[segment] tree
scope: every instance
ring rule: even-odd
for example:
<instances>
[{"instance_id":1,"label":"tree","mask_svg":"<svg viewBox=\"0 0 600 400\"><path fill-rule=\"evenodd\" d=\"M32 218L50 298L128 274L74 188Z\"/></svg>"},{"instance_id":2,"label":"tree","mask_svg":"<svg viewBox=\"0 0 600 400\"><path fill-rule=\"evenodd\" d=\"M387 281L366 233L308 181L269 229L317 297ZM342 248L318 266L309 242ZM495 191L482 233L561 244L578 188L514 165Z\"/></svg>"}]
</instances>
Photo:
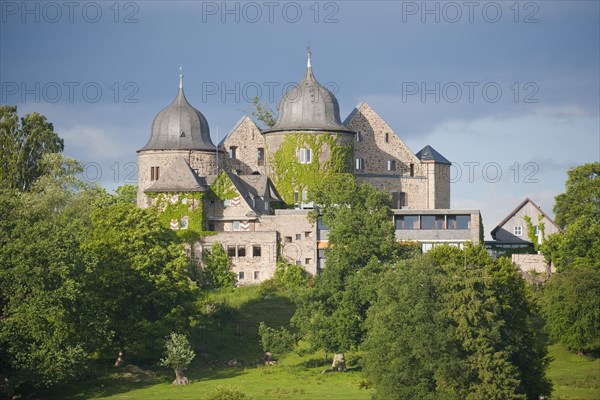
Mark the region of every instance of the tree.
<instances>
[{"instance_id":1,"label":"tree","mask_svg":"<svg viewBox=\"0 0 600 400\"><path fill-rule=\"evenodd\" d=\"M352 175L340 174L328 178L312 189L311 195L318 207L318 211L310 215L314 219L319 218L329 229L329 246L326 251L326 265L321 275L316 279L314 288L299 296L297 312L291 321L309 341L314 349L322 349L328 352L341 353L359 345L363 339L365 331L364 322L368 308L375 299L378 276L394 261L401 255L401 247L396 243L389 196L368 185L358 185Z\"/></svg>"},{"instance_id":2,"label":"tree","mask_svg":"<svg viewBox=\"0 0 600 400\"><path fill-rule=\"evenodd\" d=\"M550 393L551 387L545 373L548 363L545 347L541 345L529 323L530 307L524 282L516 268L507 259L491 260L482 247L469 246L464 250L442 246L415 260L400 263L382 278L377 300L368 312L367 326L369 331L363 347L366 351L365 372L377 389L376 398L395 399L414 397L426 399L536 399Z\"/></svg>"},{"instance_id":3,"label":"tree","mask_svg":"<svg viewBox=\"0 0 600 400\"><path fill-rule=\"evenodd\" d=\"M106 323L96 303L91 300L86 289L87 272L93 267L93 259L80 247L89 222L89 215L102 192L89 188L82 190L75 189L86 187L71 174L79 170L78 165L74 160L64 159L60 154L44 155L46 175L39 177L28 192L11 189L0 190L0 291L0 370L21 390L71 381L88 373L90 364L97 356L98 350L106 346L110 338Z\"/></svg>"},{"instance_id":4,"label":"tree","mask_svg":"<svg viewBox=\"0 0 600 400\"><path fill-rule=\"evenodd\" d=\"M600 296L600 270L588 268L575 268L553 275L543 290L543 303L542 312L546 319L546 327L552 340L562 343L570 350L581 353L592 353L600 351Z\"/></svg>"},{"instance_id":5,"label":"tree","mask_svg":"<svg viewBox=\"0 0 600 400\"><path fill-rule=\"evenodd\" d=\"M204 267L203 272L205 285L212 288L229 287L233 287L235 282L235 275L231 269L231 261L221 244L217 242L212 244L210 252L206 252L204 256Z\"/></svg>"},{"instance_id":6,"label":"tree","mask_svg":"<svg viewBox=\"0 0 600 400\"><path fill-rule=\"evenodd\" d=\"M257 118L257 120L263 123L264 127L268 129L274 127L276 123L276 119L273 117L274 113L267 105L261 103L259 97L257 96L253 98L252 103L255 110L251 113Z\"/></svg>"},{"instance_id":7,"label":"tree","mask_svg":"<svg viewBox=\"0 0 600 400\"><path fill-rule=\"evenodd\" d=\"M268 326L262 321L259 325L258 331L261 341L262 348L266 352L271 352L280 355L286 354L293 350L296 343L295 336L288 331L284 326L277 330Z\"/></svg>"},{"instance_id":8,"label":"tree","mask_svg":"<svg viewBox=\"0 0 600 400\"><path fill-rule=\"evenodd\" d=\"M198 294L198 288L190 278L189 263L185 255L183 245L176 233L162 225L155 209L140 209L131 203L118 202L97 209L92 213L90 231L82 246L93 255L95 263L89 274L88 290L93 301L101 307L113 336L111 342L112 350L121 354L128 352L143 358L157 358L162 346L162 339L173 330L184 332L189 329L190 321L197 313L194 304Z\"/></svg>"},{"instance_id":9,"label":"tree","mask_svg":"<svg viewBox=\"0 0 600 400\"><path fill-rule=\"evenodd\" d=\"M41 161L44 154L59 153L64 150L64 142L54 131L53 125L47 121L46 117L34 112L25 116L19 120L16 106L0 106L0 188L12 188L22 190L28 190L38 177L42 176L45 172Z\"/></svg>"},{"instance_id":10,"label":"tree","mask_svg":"<svg viewBox=\"0 0 600 400\"><path fill-rule=\"evenodd\" d=\"M137 204L137 192L138 188L137 185L126 184L118 187L115 189L116 197L117 201L121 201L133 204Z\"/></svg>"},{"instance_id":11,"label":"tree","mask_svg":"<svg viewBox=\"0 0 600 400\"><path fill-rule=\"evenodd\" d=\"M176 378L173 382L173 385L187 385L189 382L188 378L182 373L189 365L195 357L195 353L192 349L186 336L178 333L171 333L165 342L166 351L165 353L165 357L161 359L161 365L172 368L175 372Z\"/></svg>"},{"instance_id":12,"label":"tree","mask_svg":"<svg viewBox=\"0 0 600 400\"><path fill-rule=\"evenodd\" d=\"M578 166L568 171L568 178L565 192L556 196L554 209L557 223L564 228L564 233L551 235L541 246L541 250L548 262L552 262L556 267L558 271L580 267L592 267L600 269L600 162Z\"/></svg>"}]
</instances>

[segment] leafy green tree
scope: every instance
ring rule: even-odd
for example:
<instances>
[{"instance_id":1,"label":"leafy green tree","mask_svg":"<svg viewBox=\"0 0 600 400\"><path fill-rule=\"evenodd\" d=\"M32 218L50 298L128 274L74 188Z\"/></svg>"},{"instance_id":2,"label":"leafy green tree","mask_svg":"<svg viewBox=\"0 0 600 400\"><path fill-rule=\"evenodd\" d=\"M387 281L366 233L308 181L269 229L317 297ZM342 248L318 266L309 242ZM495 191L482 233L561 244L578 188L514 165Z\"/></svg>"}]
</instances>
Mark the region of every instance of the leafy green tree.
<instances>
[{"instance_id":1,"label":"leafy green tree","mask_svg":"<svg viewBox=\"0 0 600 400\"><path fill-rule=\"evenodd\" d=\"M376 293L374 289L380 273L401 255L402 249L396 242L390 207L391 201L388 195L378 191L369 185L358 185L352 175L340 174L329 178L312 190L312 197L319 206L318 211L312 214L312 219L320 218L329 228L329 246L326 252L326 265L322 274L316 279L314 288L303 294L298 300L298 308L292 322L309 341L314 349L322 349L328 352L340 353L359 345L364 337L366 312L372 302Z\"/></svg>"},{"instance_id":2,"label":"leafy green tree","mask_svg":"<svg viewBox=\"0 0 600 400\"><path fill-rule=\"evenodd\" d=\"M600 162L596 162L582 165L568 170L568 176L565 193L557 195L554 209L556 223L563 228L567 228L579 218L584 218L588 221L600 221Z\"/></svg>"},{"instance_id":3,"label":"leafy green tree","mask_svg":"<svg viewBox=\"0 0 600 400\"><path fill-rule=\"evenodd\" d=\"M580 267L592 267L600 269L600 162L580 165L568 171L568 178L565 192L556 196L554 210L557 223L564 228L564 234L553 234L541 245L541 251L549 262L553 263L559 271Z\"/></svg>"},{"instance_id":4,"label":"leafy green tree","mask_svg":"<svg viewBox=\"0 0 600 400\"><path fill-rule=\"evenodd\" d=\"M99 208L92 213L90 231L83 244L83 248L92 254L96 263L89 273L88 290L93 301L101 306L113 336L111 343L121 353L128 351L139 357L152 358L159 354L163 338L173 330L184 332L189 329L190 319L196 315L194 303L199 290L189 277L189 263L185 255L183 247L175 233L161 224L155 209L140 209L129 203L118 202L108 206Z\"/></svg>"},{"instance_id":5,"label":"leafy green tree","mask_svg":"<svg viewBox=\"0 0 600 400\"><path fill-rule=\"evenodd\" d=\"M279 259L276 264L276 269L274 275L274 280L275 286L284 292L291 298L295 298L300 295L301 291L306 288L310 280L310 277L306 270L300 266L294 264L290 264Z\"/></svg>"},{"instance_id":6,"label":"leafy green tree","mask_svg":"<svg viewBox=\"0 0 600 400\"><path fill-rule=\"evenodd\" d=\"M137 185L126 184L121 186L117 187L115 191L116 195L116 200L125 202L133 204L137 204L137 192L138 188Z\"/></svg>"},{"instance_id":7,"label":"leafy green tree","mask_svg":"<svg viewBox=\"0 0 600 400\"><path fill-rule=\"evenodd\" d=\"M583 353L596 353L600 351L600 270L588 268L574 268L552 276L543 290L543 303L542 312L546 319L546 328L550 334L551 339L560 342L573 351Z\"/></svg>"},{"instance_id":8,"label":"leafy green tree","mask_svg":"<svg viewBox=\"0 0 600 400\"><path fill-rule=\"evenodd\" d=\"M276 119L274 116L274 112L266 105L261 103L259 97L257 96L252 99L252 104L254 108L252 115L259 121L263 124L266 129L272 128L276 123Z\"/></svg>"},{"instance_id":9,"label":"leafy green tree","mask_svg":"<svg viewBox=\"0 0 600 400\"><path fill-rule=\"evenodd\" d=\"M187 385L189 382L188 378L184 376L184 371L190 364L195 357L195 353L192 349L186 335L172 332L165 342L166 351L165 352L165 357L161 359L161 365L171 368L175 371L176 378L173 382L174 385Z\"/></svg>"},{"instance_id":10,"label":"leafy green tree","mask_svg":"<svg viewBox=\"0 0 600 400\"><path fill-rule=\"evenodd\" d=\"M205 276L204 281L206 286L215 288L226 287L233 287L235 282L235 275L233 271L231 271L231 261L222 245L217 242L212 244L210 252L206 252L204 256L204 264L203 275Z\"/></svg>"},{"instance_id":11,"label":"leafy green tree","mask_svg":"<svg viewBox=\"0 0 600 400\"><path fill-rule=\"evenodd\" d=\"M269 327L263 321L259 325L258 333L260 337L262 347L265 352L271 352L277 355L282 355L291 352L296 344L296 337L288 331L285 327L280 327L279 330Z\"/></svg>"},{"instance_id":12,"label":"leafy green tree","mask_svg":"<svg viewBox=\"0 0 600 400\"><path fill-rule=\"evenodd\" d=\"M54 131L53 125L47 121L46 117L34 112L23 117L20 121L17 112L17 106L0 106L0 188L13 188L21 190L28 190L38 177L45 173L41 159L46 154L63 152L64 142Z\"/></svg>"},{"instance_id":13,"label":"leafy green tree","mask_svg":"<svg viewBox=\"0 0 600 400\"><path fill-rule=\"evenodd\" d=\"M506 258L495 261L488 257L483 247L467 246L465 250L443 246L431 251L419 259L400 263L382 278L378 298L368 312L368 335L363 347L367 350L364 370L377 389L377 398L401 399L413 396L426 399L446 398L451 399L534 399L550 393L552 387L544 374L548 364L545 347L541 345L529 323L531 308L526 292L526 287L516 268Z\"/></svg>"},{"instance_id":14,"label":"leafy green tree","mask_svg":"<svg viewBox=\"0 0 600 400\"><path fill-rule=\"evenodd\" d=\"M46 386L75 379L89 372L88 367L97 354L110 340L110 333L98 307L88 296L86 285L87 273L94 264L89 254L80 248L95 200L102 195L101 190L73 190L74 187L84 187L70 173L78 169L77 163L54 153L43 157L50 167L47 174L39 178L27 193L13 189L0 190L0 290L0 368L16 385L18 390Z\"/></svg>"}]
</instances>

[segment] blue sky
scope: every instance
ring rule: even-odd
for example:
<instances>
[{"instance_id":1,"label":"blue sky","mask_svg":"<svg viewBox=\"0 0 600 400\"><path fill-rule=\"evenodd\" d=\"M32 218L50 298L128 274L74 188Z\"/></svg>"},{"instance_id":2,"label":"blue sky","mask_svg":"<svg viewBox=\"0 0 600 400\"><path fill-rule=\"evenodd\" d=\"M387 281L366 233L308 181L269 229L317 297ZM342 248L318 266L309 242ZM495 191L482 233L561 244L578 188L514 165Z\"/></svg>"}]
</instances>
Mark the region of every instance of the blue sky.
<instances>
[{"instance_id":1,"label":"blue sky","mask_svg":"<svg viewBox=\"0 0 600 400\"><path fill-rule=\"evenodd\" d=\"M47 116L66 143L65 153L86 163L87 178L112 189L131 180L137 150L146 143L154 116L172 101L177 91L180 64L184 68L186 98L208 118L214 142L231 130L240 117L251 112L250 98L258 94L275 109L284 89L302 78L306 61L306 46L310 43L315 77L337 94L343 120L360 101L366 101L379 113L414 152L429 144L453 162L452 208L481 208L486 234L527 195L551 214L554 196L563 191L568 167L600 160L600 1L415 2L407 1L260 1L254 2L144 1L0 2L0 104L16 104L21 114L37 111Z\"/></svg>"}]
</instances>

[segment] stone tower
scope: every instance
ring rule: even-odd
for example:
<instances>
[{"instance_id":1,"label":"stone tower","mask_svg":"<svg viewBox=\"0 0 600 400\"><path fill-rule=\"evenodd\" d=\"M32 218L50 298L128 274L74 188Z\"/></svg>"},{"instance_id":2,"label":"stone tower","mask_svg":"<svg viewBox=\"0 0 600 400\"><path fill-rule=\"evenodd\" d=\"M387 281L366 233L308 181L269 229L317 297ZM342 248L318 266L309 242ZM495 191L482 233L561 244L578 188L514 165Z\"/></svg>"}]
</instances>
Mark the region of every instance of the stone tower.
<instances>
[{"instance_id":1,"label":"stone tower","mask_svg":"<svg viewBox=\"0 0 600 400\"><path fill-rule=\"evenodd\" d=\"M183 76L181 73L178 92L173 102L159 113L155 118L152 125L151 136L147 144L141 149L137 151L138 165L138 192L137 201L139 207L148 207L148 199L145 192L171 165L175 159L183 158L195 173L199 176L213 175L217 173L222 156L217 156L218 151L211 139L208 122L202 113L191 105L186 99L183 89Z\"/></svg>"},{"instance_id":2,"label":"stone tower","mask_svg":"<svg viewBox=\"0 0 600 400\"><path fill-rule=\"evenodd\" d=\"M286 92L279 105L277 122L272 128L264 132L267 150L268 173L287 204L296 204L304 202L308 188L319 179L329 172L350 172L355 133L344 126L341 121L338 102L333 93L319 83L314 76L311 64L311 54L309 49L305 76L296 86Z\"/></svg>"}]
</instances>

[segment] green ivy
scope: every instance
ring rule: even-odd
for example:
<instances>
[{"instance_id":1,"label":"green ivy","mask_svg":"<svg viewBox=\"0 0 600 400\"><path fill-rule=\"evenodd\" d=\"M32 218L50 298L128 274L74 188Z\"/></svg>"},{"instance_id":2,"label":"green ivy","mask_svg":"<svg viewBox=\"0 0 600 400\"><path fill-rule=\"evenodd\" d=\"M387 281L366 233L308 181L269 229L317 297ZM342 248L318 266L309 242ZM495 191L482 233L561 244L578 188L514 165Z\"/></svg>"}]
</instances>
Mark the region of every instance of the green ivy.
<instances>
[{"instance_id":1,"label":"green ivy","mask_svg":"<svg viewBox=\"0 0 600 400\"><path fill-rule=\"evenodd\" d=\"M330 175L347 171L350 165L351 145L342 146L337 143L337 135L330 133L294 133L286 136L281 146L269 159L272 166L272 178L277 189L286 204L292 206L294 199L294 190L299 192L306 190ZM309 148L311 152L311 163L301 164L298 160L297 151L303 148ZM326 144L331 154L327 160L323 161L320 159Z\"/></svg>"},{"instance_id":2,"label":"green ivy","mask_svg":"<svg viewBox=\"0 0 600 400\"><path fill-rule=\"evenodd\" d=\"M163 225L169 227L172 220L178 220L181 228L181 219L188 216L188 228L178 230L179 235L187 242L191 242L195 241L200 237L214 234L214 232L207 232L203 230L203 221L204 219L202 202L204 194L201 192L170 192L166 193L151 194L156 199L155 206L159 213L159 219ZM172 201L176 195L177 197L176 201Z\"/></svg>"},{"instance_id":3,"label":"green ivy","mask_svg":"<svg viewBox=\"0 0 600 400\"><path fill-rule=\"evenodd\" d=\"M535 233L535 226L533 226L530 216L524 216L523 219L525 220L527 227L529 240L532 242L536 251L539 251L540 244L538 242L538 237ZM544 231L545 225L542 221L543 215L539 214L538 219L539 233L541 236L541 242L543 242L545 238Z\"/></svg>"},{"instance_id":4,"label":"green ivy","mask_svg":"<svg viewBox=\"0 0 600 400\"><path fill-rule=\"evenodd\" d=\"M239 196L239 194L235 188L232 181L226 173L222 171L214 182L210 185L211 191L208 195L210 199L216 200L218 199L222 201L235 198Z\"/></svg>"}]
</instances>

